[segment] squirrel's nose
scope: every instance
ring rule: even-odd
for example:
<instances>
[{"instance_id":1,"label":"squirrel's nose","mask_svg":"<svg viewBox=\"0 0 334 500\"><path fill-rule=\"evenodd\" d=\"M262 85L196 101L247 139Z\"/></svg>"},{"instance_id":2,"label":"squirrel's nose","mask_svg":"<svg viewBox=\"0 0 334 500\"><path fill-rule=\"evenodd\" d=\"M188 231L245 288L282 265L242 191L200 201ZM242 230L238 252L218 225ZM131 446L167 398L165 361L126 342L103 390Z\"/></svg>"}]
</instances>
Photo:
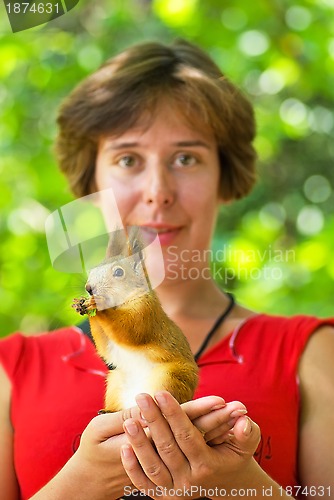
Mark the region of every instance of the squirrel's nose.
<instances>
[{"instance_id":1,"label":"squirrel's nose","mask_svg":"<svg viewBox=\"0 0 334 500\"><path fill-rule=\"evenodd\" d=\"M86 283L85 288L86 290L89 294L90 295L92 296L93 295L93 291L91 285L88 283Z\"/></svg>"}]
</instances>

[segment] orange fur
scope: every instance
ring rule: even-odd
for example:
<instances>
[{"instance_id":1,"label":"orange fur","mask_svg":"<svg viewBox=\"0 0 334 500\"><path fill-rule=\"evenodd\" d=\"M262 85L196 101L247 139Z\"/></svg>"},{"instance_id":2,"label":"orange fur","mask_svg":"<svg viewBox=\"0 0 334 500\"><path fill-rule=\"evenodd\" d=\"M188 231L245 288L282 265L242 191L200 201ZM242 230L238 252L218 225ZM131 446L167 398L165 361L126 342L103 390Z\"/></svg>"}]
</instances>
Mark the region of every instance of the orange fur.
<instances>
[{"instance_id":1,"label":"orange fur","mask_svg":"<svg viewBox=\"0 0 334 500\"><path fill-rule=\"evenodd\" d=\"M187 341L182 332L175 323L170 320L163 310L154 292L151 291L143 296L137 298L117 308L98 311L96 315L89 319L93 337L95 341L97 350L103 359L109 364L115 364L112 354L108 352L108 341L111 345L115 344L126 351L132 352L137 356L141 356L147 360L147 365L150 365L150 382L139 392L148 392L152 395L159 390L164 389L172 393L175 398L181 403L190 400L193 396L198 380L198 369ZM127 366L119 365L108 374L105 407L106 411L116 411L123 408L122 401L127 399L124 393L133 382Z\"/></svg>"},{"instance_id":2,"label":"orange fur","mask_svg":"<svg viewBox=\"0 0 334 500\"><path fill-rule=\"evenodd\" d=\"M80 314L88 313L95 309L97 314L89 316L91 331L98 353L108 364L116 367L108 373L105 403L105 411L116 411L135 404L134 395L140 392L147 392L152 395L160 389L168 390L181 403L192 399L198 380L198 369L190 349L188 342L180 329L165 313L156 294L151 288L142 254L143 245L139 237L138 228L130 228L129 232L117 231L112 233L109 243L106 260L90 272L86 286L91 296L89 299L76 299L73 305Z\"/></svg>"}]
</instances>

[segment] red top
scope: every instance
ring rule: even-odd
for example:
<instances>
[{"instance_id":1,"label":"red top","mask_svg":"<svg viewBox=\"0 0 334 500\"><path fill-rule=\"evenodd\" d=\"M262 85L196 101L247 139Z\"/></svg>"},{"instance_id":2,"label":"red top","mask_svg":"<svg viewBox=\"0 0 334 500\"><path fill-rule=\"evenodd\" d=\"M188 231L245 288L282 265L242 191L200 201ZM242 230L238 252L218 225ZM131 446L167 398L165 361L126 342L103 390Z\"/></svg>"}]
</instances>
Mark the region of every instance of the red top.
<instances>
[{"instance_id":1,"label":"red top","mask_svg":"<svg viewBox=\"0 0 334 500\"><path fill-rule=\"evenodd\" d=\"M96 353L93 343L75 327L62 329L46 334L28 337L16 334L0 341L0 359L12 383L12 394L11 417L14 428L14 461L22 499L29 498L54 476L77 449L82 431L103 405L105 366ZM299 401L297 370L299 358L310 335L320 326L327 324L334 325L334 319L320 320L312 317L298 316L291 318L258 315L250 318L239 328L203 354L198 361L200 369L200 381L195 397L214 394L222 396L227 401L240 400L247 406L249 415L261 426L262 440L256 454L256 458L266 472L283 487L298 485L297 468L297 448Z\"/></svg>"}]
</instances>

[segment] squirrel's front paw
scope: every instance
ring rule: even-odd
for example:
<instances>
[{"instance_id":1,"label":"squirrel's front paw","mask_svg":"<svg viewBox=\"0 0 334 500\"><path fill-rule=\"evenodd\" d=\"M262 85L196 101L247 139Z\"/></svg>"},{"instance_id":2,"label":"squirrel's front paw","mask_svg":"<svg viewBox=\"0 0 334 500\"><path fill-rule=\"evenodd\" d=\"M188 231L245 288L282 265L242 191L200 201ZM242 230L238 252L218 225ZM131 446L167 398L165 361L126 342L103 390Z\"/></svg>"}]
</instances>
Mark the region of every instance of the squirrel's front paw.
<instances>
[{"instance_id":1,"label":"squirrel's front paw","mask_svg":"<svg viewBox=\"0 0 334 500\"><path fill-rule=\"evenodd\" d=\"M86 298L88 297L83 297L79 298L74 298L72 306L80 315L84 315L88 314L90 316L94 316L96 313L96 304L94 298L92 297Z\"/></svg>"}]
</instances>

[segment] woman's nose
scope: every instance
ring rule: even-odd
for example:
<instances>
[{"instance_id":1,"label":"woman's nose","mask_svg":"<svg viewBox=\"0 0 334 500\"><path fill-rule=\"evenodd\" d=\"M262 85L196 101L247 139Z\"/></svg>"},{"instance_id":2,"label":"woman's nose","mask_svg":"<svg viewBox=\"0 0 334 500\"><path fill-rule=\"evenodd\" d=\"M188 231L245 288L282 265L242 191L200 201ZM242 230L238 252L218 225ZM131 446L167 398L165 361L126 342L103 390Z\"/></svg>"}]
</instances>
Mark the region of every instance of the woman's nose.
<instances>
[{"instance_id":1,"label":"woman's nose","mask_svg":"<svg viewBox=\"0 0 334 500\"><path fill-rule=\"evenodd\" d=\"M171 173L165 172L159 168L150 173L145 181L144 196L144 201L148 204L154 204L163 207L167 207L173 204L175 197L175 188Z\"/></svg>"}]
</instances>

